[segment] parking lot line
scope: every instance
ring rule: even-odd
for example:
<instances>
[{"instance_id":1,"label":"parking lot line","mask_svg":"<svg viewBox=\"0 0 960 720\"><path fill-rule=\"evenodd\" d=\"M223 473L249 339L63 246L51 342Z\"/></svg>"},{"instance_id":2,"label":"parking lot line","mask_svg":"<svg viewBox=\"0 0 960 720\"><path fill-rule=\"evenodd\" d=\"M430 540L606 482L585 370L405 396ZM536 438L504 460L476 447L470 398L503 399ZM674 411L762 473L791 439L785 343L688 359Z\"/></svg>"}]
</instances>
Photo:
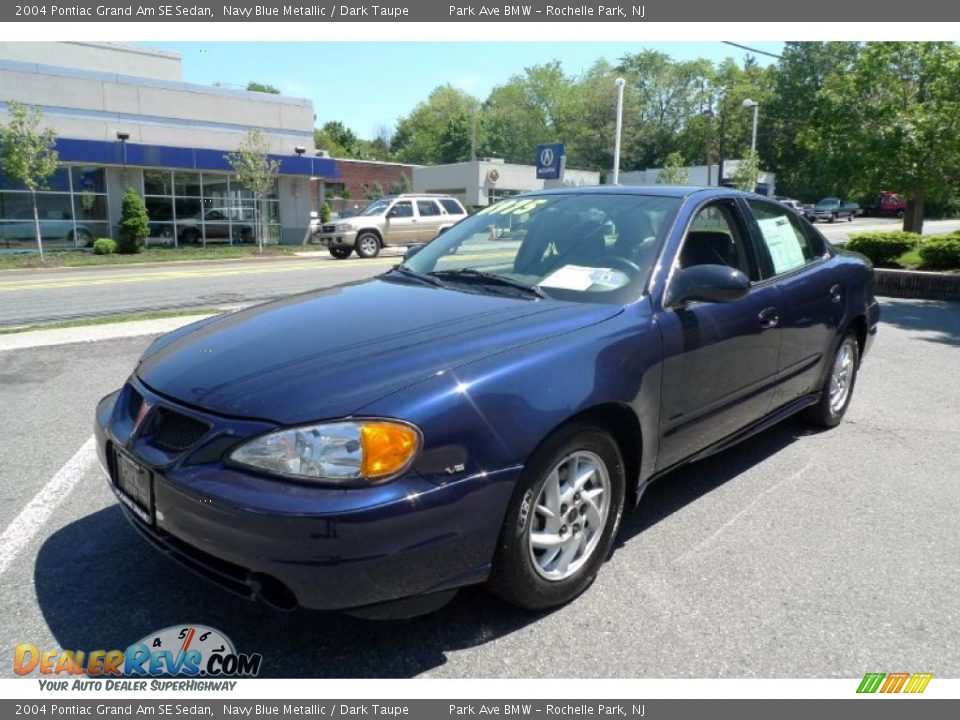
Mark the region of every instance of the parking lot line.
<instances>
[{"instance_id":1,"label":"parking lot line","mask_svg":"<svg viewBox=\"0 0 960 720\"><path fill-rule=\"evenodd\" d=\"M66 463L30 501L8 526L0 537L0 576L6 571L17 556L37 534L55 510L67 497L86 473L97 461L95 441L92 435Z\"/></svg>"}]
</instances>

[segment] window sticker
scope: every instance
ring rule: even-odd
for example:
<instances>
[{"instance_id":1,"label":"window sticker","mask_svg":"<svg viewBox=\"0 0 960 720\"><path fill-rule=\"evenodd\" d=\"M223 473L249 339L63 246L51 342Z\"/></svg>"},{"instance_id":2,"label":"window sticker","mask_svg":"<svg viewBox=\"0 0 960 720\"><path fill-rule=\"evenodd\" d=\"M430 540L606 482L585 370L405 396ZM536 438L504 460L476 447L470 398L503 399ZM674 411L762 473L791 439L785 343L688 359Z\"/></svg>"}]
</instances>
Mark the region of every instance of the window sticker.
<instances>
[{"instance_id":1,"label":"window sticker","mask_svg":"<svg viewBox=\"0 0 960 720\"><path fill-rule=\"evenodd\" d=\"M581 291L585 291L590 289L601 290L611 290L624 286L629 282L629 278L623 273L611 268L601 268L567 265L552 273L538 284L542 287Z\"/></svg>"},{"instance_id":2,"label":"window sticker","mask_svg":"<svg viewBox=\"0 0 960 720\"><path fill-rule=\"evenodd\" d=\"M801 244L786 215L772 218L756 218L771 256L775 273L779 274L803 266L806 262Z\"/></svg>"}]
</instances>

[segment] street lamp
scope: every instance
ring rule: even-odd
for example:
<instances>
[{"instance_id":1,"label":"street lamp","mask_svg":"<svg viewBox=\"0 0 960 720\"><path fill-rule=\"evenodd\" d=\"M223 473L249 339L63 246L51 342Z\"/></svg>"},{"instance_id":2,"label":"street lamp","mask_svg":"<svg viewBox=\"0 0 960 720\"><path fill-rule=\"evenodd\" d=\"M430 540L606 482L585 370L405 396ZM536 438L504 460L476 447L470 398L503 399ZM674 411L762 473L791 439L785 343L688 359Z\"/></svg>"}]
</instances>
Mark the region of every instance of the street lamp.
<instances>
[{"instance_id":1,"label":"street lamp","mask_svg":"<svg viewBox=\"0 0 960 720\"><path fill-rule=\"evenodd\" d=\"M701 113L706 122L706 154L707 176L707 186L712 186L712 154L711 150L712 130L712 121L714 120L715 114L711 108L708 108Z\"/></svg>"},{"instance_id":2,"label":"street lamp","mask_svg":"<svg viewBox=\"0 0 960 720\"><path fill-rule=\"evenodd\" d=\"M303 156L307 149L303 146L296 146L294 149L296 154L299 156Z\"/></svg>"},{"instance_id":3,"label":"street lamp","mask_svg":"<svg viewBox=\"0 0 960 720\"><path fill-rule=\"evenodd\" d=\"M619 182L620 151L621 147L622 118L623 108L623 98L625 82L624 78L617 78L615 82L617 90L616 122L615 139L613 178L613 184L618 186Z\"/></svg>"},{"instance_id":4,"label":"street lamp","mask_svg":"<svg viewBox=\"0 0 960 720\"><path fill-rule=\"evenodd\" d=\"M753 118L751 146L751 154L756 153L756 146L757 132L759 103L749 98L744 100L742 104L743 108L748 109L753 108Z\"/></svg>"}]
</instances>

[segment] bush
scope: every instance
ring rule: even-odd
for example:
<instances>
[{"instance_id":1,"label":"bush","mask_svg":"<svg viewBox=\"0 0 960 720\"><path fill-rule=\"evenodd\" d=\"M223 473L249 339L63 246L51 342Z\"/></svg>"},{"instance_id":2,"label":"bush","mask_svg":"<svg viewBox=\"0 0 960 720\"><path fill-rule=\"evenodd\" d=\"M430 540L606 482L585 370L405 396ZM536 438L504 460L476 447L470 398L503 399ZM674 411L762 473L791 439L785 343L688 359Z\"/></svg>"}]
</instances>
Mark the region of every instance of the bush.
<instances>
[{"instance_id":1,"label":"bush","mask_svg":"<svg viewBox=\"0 0 960 720\"><path fill-rule=\"evenodd\" d=\"M121 219L119 228L120 238L117 249L118 253L131 254L139 253L150 233L149 224L149 219L144 202L134 188L127 188L122 201Z\"/></svg>"},{"instance_id":2,"label":"bush","mask_svg":"<svg viewBox=\"0 0 960 720\"><path fill-rule=\"evenodd\" d=\"M945 269L960 269L960 232L949 235L931 238L921 244L918 251L925 267Z\"/></svg>"},{"instance_id":3,"label":"bush","mask_svg":"<svg viewBox=\"0 0 960 720\"><path fill-rule=\"evenodd\" d=\"M118 247L116 242L109 238L99 238L93 242L93 246L94 254L99 255L107 255L115 253Z\"/></svg>"},{"instance_id":4,"label":"bush","mask_svg":"<svg viewBox=\"0 0 960 720\"><path fill-rule=\"evenodd\" d=\"M866 255L874 264L892 264L903 254L917 246L923 237L918 234L901 231L893 231L889 232L868 232L853 234L845 248Z\"/></svg>"},{"instance_id":5,"label":"bush","mask_svg":"<svg viewBox=\"0 0 960 720\"><path fill-rule=\"evenodd\" d=\"M331 208L327 203L323 203L319 209L319 219L321 223L328 223L331 217Z\"/></svg>"}]
</instances>

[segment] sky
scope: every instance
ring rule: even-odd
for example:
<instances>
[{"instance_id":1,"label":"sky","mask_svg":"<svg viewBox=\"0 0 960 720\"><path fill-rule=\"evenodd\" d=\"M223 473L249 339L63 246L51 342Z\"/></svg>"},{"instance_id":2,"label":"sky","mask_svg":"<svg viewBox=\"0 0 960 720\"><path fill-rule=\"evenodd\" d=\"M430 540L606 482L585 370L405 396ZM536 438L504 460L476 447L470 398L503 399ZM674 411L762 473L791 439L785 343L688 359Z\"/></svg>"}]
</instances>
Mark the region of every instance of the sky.
<instances>
[{"instance_id":1,"label":"sky","mask_svg":"<svg viewBox=\"0 0 960 720\"><path fill-rule=\"evenodd\" d=\"M250 80L274 85L285 94L312 99L318 127L331 120L339 120L362 138L373 138L381 124L393 129L398 119L407 114L437 86L448 83L484 100L491 89L529 66L560 59L566 73L579 74L600 57L614 63L622 56L649 48L664 52L678 60L702 58L720 61L729 56L741 62L748 52L719 42L628 43L616 42L528 42L219 42L158 42L141 44L182 54L183 81L201 84L219 83L243 89ZM749 46L776 54L782 49L783 42L755 42ZM776 61L764 55L754 55L764 65Z\"/></svg>"}]
</instances>

